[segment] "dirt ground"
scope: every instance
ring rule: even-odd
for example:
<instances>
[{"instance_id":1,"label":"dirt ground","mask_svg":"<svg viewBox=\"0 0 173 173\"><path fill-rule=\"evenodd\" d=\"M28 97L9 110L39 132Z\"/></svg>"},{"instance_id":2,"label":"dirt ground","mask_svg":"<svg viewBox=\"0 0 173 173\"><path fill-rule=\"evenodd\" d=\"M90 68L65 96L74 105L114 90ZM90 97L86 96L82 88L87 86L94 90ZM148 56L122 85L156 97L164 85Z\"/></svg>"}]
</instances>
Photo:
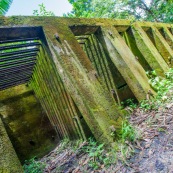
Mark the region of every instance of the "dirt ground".
<instances>
[{"instance_id":1,"label":"dirt ground","mask_svg":"<svg viewBox=\"0 0 173 173\"><path fill-rule=\"evenodd\" d=\"M70 146L64 147L59 153L58 151L62 144L46 156L40 160L47 163L46 170L45 168L44 173L91 173L97 172L104 173L173 173L173 103L167 103L167 104L159 108L159 110L145 111L139 108L137 108L131 113L129 122L141 133L140 139L132 143L127 141L128 148L133 151L132 155L124 160L118 158L117 163L113 164L108 167L101 165L97 170L93 170L88 164L89 160L88 154L83 152L80 150L83 146L87 145L87 142L83 142L75 152Z\"/></svg>"}]
</instances>

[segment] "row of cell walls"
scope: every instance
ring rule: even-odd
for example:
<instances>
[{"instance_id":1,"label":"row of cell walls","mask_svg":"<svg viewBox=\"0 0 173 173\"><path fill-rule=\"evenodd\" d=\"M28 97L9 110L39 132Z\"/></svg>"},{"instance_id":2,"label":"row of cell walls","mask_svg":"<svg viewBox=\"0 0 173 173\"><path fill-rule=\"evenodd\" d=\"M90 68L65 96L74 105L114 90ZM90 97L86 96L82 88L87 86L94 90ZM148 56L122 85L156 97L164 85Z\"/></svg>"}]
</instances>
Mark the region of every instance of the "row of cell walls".
<instances>
[{"instance_id":1,"label":"row of cell walls","mask_svg":"<svg viewBox=\"0 0 173 173\"><path fill-rule=\"evenodd\" d=\"M173 35L170 28L164 27L158 29L161 34L164 38L171 48L173 51Z\"/></svg>"},{"instance_id":2,"label":"row of cell walls","mask_svg":"<svg viewBox=\"0 0 173 173\"><path fill-rule=\"evenodd\" d=\"M148 72L154 70L156 71L156 73L162 76L163 76L166 71L168 71L168 65L163 58L154 45L153 42L152 38L149 38L148 33L143 30L142 27L137 24L133 26L128 26L130 27L126 30L122 32L120 32L120 34L123 38L128 46L131 50L135 56L146 72Z\"/></svg>"},{"instance_id":3,"label":"row of cell walls","mask_svg":"<svg viewBox=\"0 0 173 173\"><path fill-rule=\"evenodd\" d=\"M68 138L73 139L80 138L85 139L85 138L88 134L84 132L83 127L80 120L81 116L81 115L74 102L70 96L65 88L63 83L59 75L51 58L44 49L42 46L38 55L38 59L33 73L32 78L29 84L34 91L42 106L46 112L49 119L50 119L51 123L54 127L60 140L64 138ZM88 132L90 130L88 129L84 129Z\"/></svg>"},{"instance_id":4,"label":"row of cell walls","mask_svg":"<svg viewBox=\"0 0 173 173\"><path fill-rule=\"evenodd\" d=\"M135 56L136 58L145 70L146 71L151 71L152 69L148 63L139 49L136 42L134 38L133 32L131 27L129 27L126 31L122 32L119 32L119 33L124 39L126 43Z\"/></svg>"},{"instance_id":5,"label":"row of cell walls","mask_svg":"<svg viewBox=\"0 0 173 173\"><path fill-rule=\"evenodd\" d=\"M0 115L2 116L2 120L5 126L7 132L17 154L19 158L22 163L26 160L30 159L36 156L42 156L46 154L51 150L57 145L57 141L56 134L40 104L34 95L33 91L28 88L25 84L16 86L0 91Z\"/></svg>"},{"instance_id":6,"label":"row of cell walls","mask_svg":"<svg viewBox=\"0 0 173 173\"><path fill-rule=\"evenodd\" d=\"M152 42L154 46L155 46L157 50L163 58L167 64L171 67L173 66L173 64L171 60L173 56L173 49L172 49L167 41L159 31L156 27L152 26L153 27L144 28L143 26L143 28ZM166 34L166 31L165 32Z\"/></svg>"},{"instance_id":7,"label":"row of cell walls","mask_svg":"<svg viewBox=\"0 0 173 173\"><path fill-rule=\"evenodd\" d=\"M135 98L134 94L132 92L120 73L115 66L109 56L108 52L107 52L104 50L102 45L98 38L99 36L96 31L96 33L95 34L79 36L76 36L77 39L79 43L87 55L91 62L95 68L97 72L97 74L95 74L104 87L105 88L108 90L116 102L120 104L121 101L124 101L130 98Z\"/></svg>"}]
</instances>

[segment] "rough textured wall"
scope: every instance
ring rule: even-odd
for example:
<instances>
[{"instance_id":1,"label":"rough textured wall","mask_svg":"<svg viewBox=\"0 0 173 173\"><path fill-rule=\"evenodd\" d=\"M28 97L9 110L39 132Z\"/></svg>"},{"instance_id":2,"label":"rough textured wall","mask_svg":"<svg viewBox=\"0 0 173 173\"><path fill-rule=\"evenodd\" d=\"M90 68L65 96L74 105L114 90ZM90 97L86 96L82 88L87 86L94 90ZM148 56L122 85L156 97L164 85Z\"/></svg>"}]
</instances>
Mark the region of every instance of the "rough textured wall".
<instances>
[{"instance_id":1,"label":"rough textured wall","mask_svg":"<svg viewBox=\"0 0 173 173\"><path fill-rule=\"evenodd\" d=\"M101 41L99 40L101 36L100 35L99 33L89 35L87 35L85 40L83 40L84 36L76 36L77 39L80 45L81 42L82 47L92 63L95 68L97 72L98 77L100 82L103 83L103 87L107 89L112 95L112 96L119 105L121 101L124 101L130 98L135 98L135 97L129 87L125 81L123 77L120 73L116 67L113 63L109 55L109 52L105 50L104 49Z\"/></svg>"},{"instance_id":2,"label":"rough textured wall","mask_svg":"<svg viewBox=\"0 0 173 173\"><path fill-rule=\"evenodd\" d=\"M25 85L20 85L6 90L0 91L0 113L6 129L12 143L17 153L19 158L22 162L27 159L29 159L35 156L40 156L45 154L53 148L57 142L56 135L46 115L43 111L39 103L36 99L34 95L32 90L28 89Z\"/></svg>"},{"instance_id":3,"label":"rough textured wall","mask_svg":"<svg viewBox=\"0 0 173 173\"><path fill-rule=\"evenodd\" d=\"M91 135L91 133L85 122L82 115L78 109L77 108L73 100L66 89L61 79L51 58L48 54L44 48L42 48L39 53L37 63L34 69L34 70L31 81L29 82L29 86L34 90L38 99L40 100L41 104L45 110L52 124L56 129L59 139L68 138L72 139L81 137L79 138L85 139ZM85 132L82 126L82 123L85 127Z\"/></svg>"},{"instance_id":4,"label":"rough textured wall","mask_svg":"<svg viewBox=\"0 0 173 173\"><path fill-rule=\"evenodd\" d=\"M41 41L45 44L45 53L42 49L40 52L42 55L38 57L38 62L31 81L31 85L34 89L52 123L56 122L57 129L63 136L76 136L80 134L76 131L81 124L75 125L71 118L75 118L75 111L78 110L90 128L96 139L109 143L113 143L116 139L110 135L111 131L109 127L114 126L116 130L113 132L118 133L118 129L121 127L122 113L114 99L111 90L112 86L114 87L113 92L116 91L116 85L120 83L114 80L115 88L111 80L113 77L109 78L111 68L108 63L118 70L119 76L122 76L124 83L121 87L126 84L139 101L146 98L146 95L152 91L155 94L150 86L145 72L148 70L156 70L157 73L163 76L165 72L169 70L168 60L173 58L166 57L172 54L171 46L172 34L172 25L159 23L136 22L124 20L92 19L79 19L51 17L20 17L0 18L0 24L4 26L24 25L27 26L42 26L44 31L37 34L29 29L25 32L19 32L21 27L14 29L14 27L10 28L8 34L2 27L3 32L0 32L0 38L4 39L4 34L6 34L6 39L13 39L21 37L34 37L38 36ZM93 55L86 54L77 41L75 36L84 36L94 34L102 46L93 48L97 44L93 40L89 50ZM100 63L101 57L100 51L97 50L101 48L108 54L102 59L102 63L98 69L92 61L97 61L96 64ZM42 64L47 64L50 58L55 67L52 71L51 66L42 68ZM48 59L44 62L39 60L48 52ZM148 28L152 29L152 38L147 33ZM160 32L162 28L166 37ZM73 104L72 109L68 107ZM159 47L163 47L162 51ZM99 70L103 70L101 74ZM95 59L91 60L92 56ZM46 43L45 35L47 39Z\"/></svg>"},{"instance_id":5,"label":"rough textured wall","mask_svg":"<svg viewBox=\"0 0 173 173\"><path fill-rule=\"evenodd\" d=\"M6 131L3 123L0 116L0 173L23 173L23 170L19 160L11 143Z\"/></svg>"}]
</instances>

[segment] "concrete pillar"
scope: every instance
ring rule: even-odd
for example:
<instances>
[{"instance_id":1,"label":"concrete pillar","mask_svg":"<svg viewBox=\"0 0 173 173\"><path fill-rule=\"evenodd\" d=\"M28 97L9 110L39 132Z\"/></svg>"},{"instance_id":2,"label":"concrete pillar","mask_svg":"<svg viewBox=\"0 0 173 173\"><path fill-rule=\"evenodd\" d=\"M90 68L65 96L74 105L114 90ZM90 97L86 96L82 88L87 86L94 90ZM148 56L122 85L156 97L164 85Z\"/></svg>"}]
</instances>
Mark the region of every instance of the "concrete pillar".
<instances>
[{"instance_id":1,"label":"concrete pillar","mask_svg":"<svg viewBox=\"0 0 173 173\"><path fill-rule=\"evenodd\" d=\"M102 27L101 30L103 34L102 37L103 37L101 42L104 47L109 53L110 57L112 61L119 71L134 94L135 96L139 101L146 98L146 95L149 90L153 91L148 83L148 79L143 68L142 67L125 42L121 36L118 32L114 27Z\"/></svg>"},{"instance_id":2,"label":"concrete pillar","mask_svg":"<svg viewBox=\"0 0 173 173\"><path fill-rule=\"evenodd\" d=\"M152 26L151 28L152 32L152 35L154 40L154 44L158 51L162 56L167 64L170 65L172 66L173 64L171 65L170 62L170 57L173 57L173 51L169 45L161 34L156 27Z\"/></svg>"},{"instance_id":3,"label":"concrete pillar","mask_svg":"<svg viewBox=\"0 0 173 173\"><path fill-rule=\"evenodd\" d=\"M136 41L137 46L140 51L146 60L153 70L155 70L157 73L158 74L163 76L165 72L166 72L170 69L169 68L167 64L157 50L150 39L149 38L145 32L138 23L136 23L132 25L132 30L134 37L134 38Z\"/></svg>"},{"instance_id":4,"label":"concrete pillar","mask_svg":"<svg viewBox=\"0 0 173 173\"><path fill-rule=\"evenodd\" d=\"M173 36L171 32L169 31L167 27L163 27L163 31L165 35L165 38L167 42L172 49L173 51Z\"/></svg>"},{"instance_id":5,"label":"concrete pillar","mask_svg":"<svg viewBox=\"0 0 173 173\"><path fill-rule=\"evenodd\" d=\"M110 95L107 89L104 89L100 83L96 72L87 56L80 46L72 33L70 32L68 27L63 27L63 30L52 25L51 29L54 33L58 32L61 41L58 41L52 37L52 33L49 32L49 28L45 27L45 32L47 37L49 41L49 46L51 51L52 57L58 72L59 73L64 84L66 88L75 102L78 107L84 118L97 140L110 144L114 141L114 137L111 136L110 131L110 126L114 126L116 129L121 127L121 123L120 119L122 118L122 113L118 106Z\"/></svg>"}]
</instances>

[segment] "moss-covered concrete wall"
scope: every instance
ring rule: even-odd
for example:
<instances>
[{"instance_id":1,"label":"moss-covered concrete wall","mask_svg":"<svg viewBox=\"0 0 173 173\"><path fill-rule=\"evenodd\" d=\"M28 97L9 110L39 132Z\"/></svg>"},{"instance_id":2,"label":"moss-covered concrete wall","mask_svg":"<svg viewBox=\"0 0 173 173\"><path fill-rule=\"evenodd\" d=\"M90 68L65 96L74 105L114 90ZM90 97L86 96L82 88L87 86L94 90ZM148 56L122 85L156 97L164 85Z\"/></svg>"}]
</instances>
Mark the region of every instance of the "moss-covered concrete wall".
<instances>
[{"instance_id":1,"label":"moss-covered concrete wall","mask_svg":"<svg viewBox=\"0 0 173 173\"><path fill-rule=\"evenodd\" d=\"M168 56L172 56L171 44L172 36L171 24L138 22L123 20L93 19L81 19L50 17L26 17L21 16L17 17L0 17L0 25L5 26L42 26L44 33L29 32L29 28L26 32L20 32L17 28L13 31L6 33L4 28L0 28L0 39L9 39L33 37L38 36L42 44L32 78L29 83L35 93L51 122L55 126L59 138L69 137L73 138L80 137L85 138L86 135L80 119L82 117L95 137L99 140L108 143L112 143L116 140L111 135L110 126L114 126L117 134L120 126L123 114L117 103L126 98L135 97L139 101L146 98L147 92L154 92L148 83L148 79L145 73L148 70L155 70L158 74L163 76L165 72L169 69ZM89 36L91 36L83 49L75 36ZM152 37L146 32L149 28L152 32ZM120 91L117 90L122 89L126 84L126 90ZM159 47L164 47L161 51Z\"/></svg>"},{"instance_id":2,"label":"moss-covered concrete wall","mask_svg":"<svg viewBox=\"0 0 173 173\"><path fill-rule=\"evenodd\" d=\"M114 64L110 58L108 50L105 50L103 46L104 46L103 42L100 40L101 36L98 32L97 33L89 35L87 38L88 39L83 40L84 43L83 45L82 43L82 47L93 65L95 68L97 73L96 74L103 86L103 87L107 89L118 104L121 102L131 98L135 99L135 97L123 77ZM84 37L85 36L78 37L77 37L79 44L82 40L80 39Z\"/></svg>"},{"instance_id":3,"label":"moss-covered concrete wall","mask_svg":"<svg viewBox=\"0 0 173 173\"><path fill-rule=\"evenodd\" d=\"M87 139L85 138L91 136L91 133L85 122L82 115L65 87L59 74L56 69L55 64L54 64L43 43L39 53L37 63L34 69L31 81L30 80L29 85L35 92L37 97L40 101L42 106L45 110L52 124L56 129L57 133L59 139L67 138L74 139L78 138ZM85 127L85 131L83 128L81 124L82 122Z\"/></svg>"},{"instance_id":4,"label":"moss-covered concrete wall","mask_svg":"<svg viewBox=\"0 0 173 173\"><path fill-rule=\"evenodd\" d=\"M35 156L42 156L48 152L55 147L58 141L57 140L56 134L40 104L34 95L33 91L23 84L15 87L0 91L0 113L1 117L11 141L18 156L22 163L25 159L29 159Z\"/></svg>"}]
</instances>

